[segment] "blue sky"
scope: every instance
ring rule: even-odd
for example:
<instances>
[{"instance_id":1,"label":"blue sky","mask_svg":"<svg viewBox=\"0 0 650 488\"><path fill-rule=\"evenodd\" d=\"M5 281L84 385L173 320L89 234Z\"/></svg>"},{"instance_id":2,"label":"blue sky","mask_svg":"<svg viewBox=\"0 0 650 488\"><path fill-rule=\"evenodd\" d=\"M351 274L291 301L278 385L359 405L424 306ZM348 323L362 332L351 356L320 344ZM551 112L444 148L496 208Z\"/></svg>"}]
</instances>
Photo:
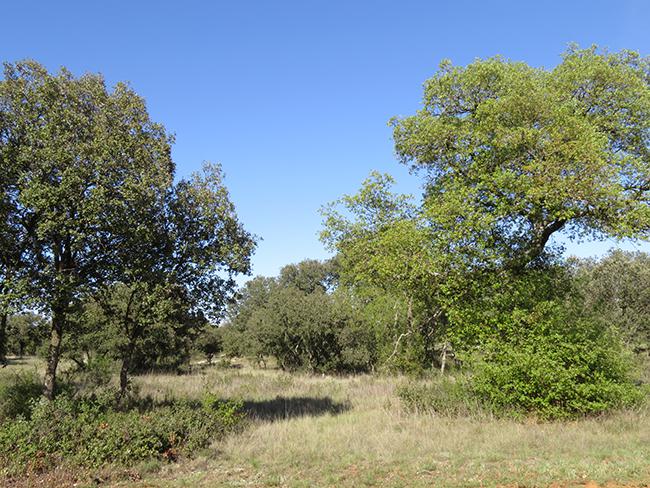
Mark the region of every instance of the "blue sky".
<instances>
[{"instance_id":1,"label":"blue sky","mask_svg":"<svg viewBox=\"0 0 650 488\"><path fill-rule=\"evenodd\" d=\"M614 50L629 48L650 55L650 1L408 1L204 1L107 1L3 2L0 29L0 61L32 58L55 70L64 65L77 74L89 71L103 73L110 84L125 79L147 101L151 116L177 135L173 154L181 177L199 168L204 159L222 163L238 214L249 230L263 238L253 261L255 274L275 274L282 265L309 257L324 258L327 254L316 237L321 225L318 207L346 193L353 193L373 168L397 176L400 190L417 193L420 183L395 161L388 121L391 116L412 114L420 105L423 82L434 73L440 60L450 58L456 65L497 54L537 66L553 67L570 41L585 46L596 44ZM570 244L569 253L583 255L601 254L617 242Z\"/></svg>"}]
</instances>

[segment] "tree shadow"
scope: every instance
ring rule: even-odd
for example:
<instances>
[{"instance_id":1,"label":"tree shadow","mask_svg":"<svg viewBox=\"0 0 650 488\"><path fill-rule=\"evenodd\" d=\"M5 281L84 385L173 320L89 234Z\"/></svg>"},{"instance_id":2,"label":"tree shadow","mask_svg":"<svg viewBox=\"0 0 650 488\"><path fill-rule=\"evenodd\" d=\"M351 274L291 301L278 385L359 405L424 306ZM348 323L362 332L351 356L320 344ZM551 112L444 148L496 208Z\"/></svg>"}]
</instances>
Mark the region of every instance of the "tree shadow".
<instances>
[{"instance_id":1,"label":"tree shadow","mask_svg":"<svg viewBox=\"0 0 650 488\"><path fill-rule=\"evenodd\" d=\"M243 402L243 409L249 419L271 422L299 417L327 415L325 414L338 415L351 409L350 402L336 402L328 397L283 397L279 396L271 400L247 400Z\"/></svg>"},{"instance_id":2,"label":"tree shadow","mask_svg":"<svg viewBox=\"0 0 650 488\"><path fill-rule=\"evenodd\" d=\"M23 357L24 358L16 357L5 357L4 360L0 360L0 367L7 367L11 366L24 365L28 364L28 362L27 358Z\"/></svg>"}]
</instances>

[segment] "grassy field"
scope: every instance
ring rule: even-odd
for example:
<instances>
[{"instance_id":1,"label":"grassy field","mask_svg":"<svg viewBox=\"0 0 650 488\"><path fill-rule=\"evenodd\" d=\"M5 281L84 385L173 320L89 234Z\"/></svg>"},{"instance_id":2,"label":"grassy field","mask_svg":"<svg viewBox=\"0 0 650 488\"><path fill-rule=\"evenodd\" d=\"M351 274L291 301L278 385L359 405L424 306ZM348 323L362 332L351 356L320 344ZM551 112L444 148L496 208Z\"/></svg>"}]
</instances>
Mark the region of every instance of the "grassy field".
<instances>
[{"instance_id":1,"label":"grassy field","mask_svg":"<svg viewBox=\"0 0 650 488\"><path fill-rule=\"evenodd\" d=\"M135 378L134 382L142 393L160 399L185 397L200 398L207 390L225 398L242 400L250 419L241 430L193 458L173 463L153 463L133 468L90 474L91 486L150 487L276 486L299 487L329 486L336 487L378 486L384 487L531 486L650 486L650 411L646 408L595 419L558 423L517 422L487 418L448 418L407 412L401 406L395 391L405 378L376 376L330 377L286 374L274 369L263 370L240 364L230 368L210 367L189 375L146 375ZM29 481L30 485L61 486L74 483L78 478L67 472L55 473L41 479ZM6 367L0 374L8 374L12 369L37 367L32 360Z\"/></svg>"}]
</instances>

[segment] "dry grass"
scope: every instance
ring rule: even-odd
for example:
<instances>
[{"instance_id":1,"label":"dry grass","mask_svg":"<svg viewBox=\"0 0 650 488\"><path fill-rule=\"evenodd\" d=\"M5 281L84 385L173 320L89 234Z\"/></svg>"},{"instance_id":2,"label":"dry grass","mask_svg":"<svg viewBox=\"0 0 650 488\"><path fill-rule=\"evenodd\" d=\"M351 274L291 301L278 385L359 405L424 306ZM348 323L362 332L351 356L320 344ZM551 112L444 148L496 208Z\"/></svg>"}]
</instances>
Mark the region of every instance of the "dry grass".
<instances>
[{"instance_id":1,"label":"dry grass","mask_svg":"<svg viewBox=\"0 0 650 488\"><path fill-rule=\"evenodd\" d=\"M213 367L186 376L148 375L137 377L135 383L143 394L149 394L159 399L178 397L199 397L208 390L224 398L243 400L252 420L243 431L220 442L194 460L183 460L175 464L150 466L142 480L114 482L113 487L238 487L242 486L335 487L379 486L383 487L528 486L581 486L592 482L632 486L650 486L650 413L647 409L580 421L556 423L523 423L494 419L450 418L404 412L394 391L404 378L368 376L341 378L286 374L276 370L261 370L242 365L238 368L225 369Z\"/></svg>"},{"instance_id":2,"label":"dry grass","mask_svg":"<svg viewBox=\"0 0 650 488\"><path fill-rule=\"evenodd\" d=\"M198 396L205 391L215 392L224 397L244 400L252 418L251 426L215 446L213 451L200 459L166 467L156 475L140 483L126 483L131 487L289 486L294 487L331 486L518 486L579 485L588 481L642 485L650 483L650 413L646 410L622 413L602 418L560 423L523 423L494 419L447 418L424 414L414 415L402 409L394 390L403 378L363 376L340 378L290 375L273 370L242 369L212 369L190 377L144 376L136 380L142 392L161 397Z\"/></svg>"}]
</instances>

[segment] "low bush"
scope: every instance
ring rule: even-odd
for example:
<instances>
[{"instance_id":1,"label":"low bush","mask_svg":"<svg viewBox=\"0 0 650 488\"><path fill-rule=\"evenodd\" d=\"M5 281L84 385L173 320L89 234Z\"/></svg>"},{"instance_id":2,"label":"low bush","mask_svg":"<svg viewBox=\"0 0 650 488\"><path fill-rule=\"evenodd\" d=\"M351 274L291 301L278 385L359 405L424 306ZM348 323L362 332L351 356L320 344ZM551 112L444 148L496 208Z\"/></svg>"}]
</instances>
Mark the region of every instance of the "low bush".
<instances>
[{"instance_id":1,"label":"low bush","mask_svg":"<svg viewBox=\"0 0 650 488\"><path fill-rule=\"evenodd\" d=\"M590 337L588 328L573 331L567 330L560 334L539 335L530 337L512 344L502 344L492 350L488 358L477 366L472 383L473 391L499 409L515 409L523 413L532 414L544 419L562 419L599 414L621 408L632 406L644 399L644 391L634 384L630 376L631 364L625 352L616 346L616 338L605 335Z\"/></svg>"},{"instance_id":2,"label":"low bush","mask_svg":"<svg viewBox=\"0 0 650 488\"><path fill-rule=\"evenodd\" d=\"M571 321L557 309L547 308L545 314L531 317L527 323L522 323L518 335L507 341L501 340L486 344L480 355L469 361L472 374L457 378L440 378L433 382L408 384L399 390L398 394L406 407L418 411L432 411L447 415L472 415L480 412L509 417L532 416L544 420L569 419L600 414L637 405L647 397L648 388L642 388L632 378L633 367L632 358L612 331L600 324L587 321Z\"/></svg>"},{"instance_id":3,"label":"low bush","mask_svg":"<svg viewBox=\"0 0 650 488\"><path fill-rule=\"evenodd\" d=\"M0 423L19 417L19 416L28 417L30 413L31 405L32 401L40 396L42 392L42 383L35 372L26 371L13 374L4 378L0 379Z\"/></svg>"},{"instance_id":4,"label":"low bush","mask_svg":"<svg viewBox=\"0 0 650 488\"><path fill-rule=\"evenodd\" d=\"M208 395L202 403L185 401L145 408L137 408L138 402L133 401L130 409L126 411L117 410L114 402L115 394L75 400L67 395L60 395L53 401L37 400L32 402L31 417L5 423L0 426L0 466L6 476L45 471L62 463L93 468L112 463L128 466L140 462L154 459L171 461L182 455L188 455L206 447L240 424L242 419L241 404L221 401Z\"/></svg>"}]
</instances>

